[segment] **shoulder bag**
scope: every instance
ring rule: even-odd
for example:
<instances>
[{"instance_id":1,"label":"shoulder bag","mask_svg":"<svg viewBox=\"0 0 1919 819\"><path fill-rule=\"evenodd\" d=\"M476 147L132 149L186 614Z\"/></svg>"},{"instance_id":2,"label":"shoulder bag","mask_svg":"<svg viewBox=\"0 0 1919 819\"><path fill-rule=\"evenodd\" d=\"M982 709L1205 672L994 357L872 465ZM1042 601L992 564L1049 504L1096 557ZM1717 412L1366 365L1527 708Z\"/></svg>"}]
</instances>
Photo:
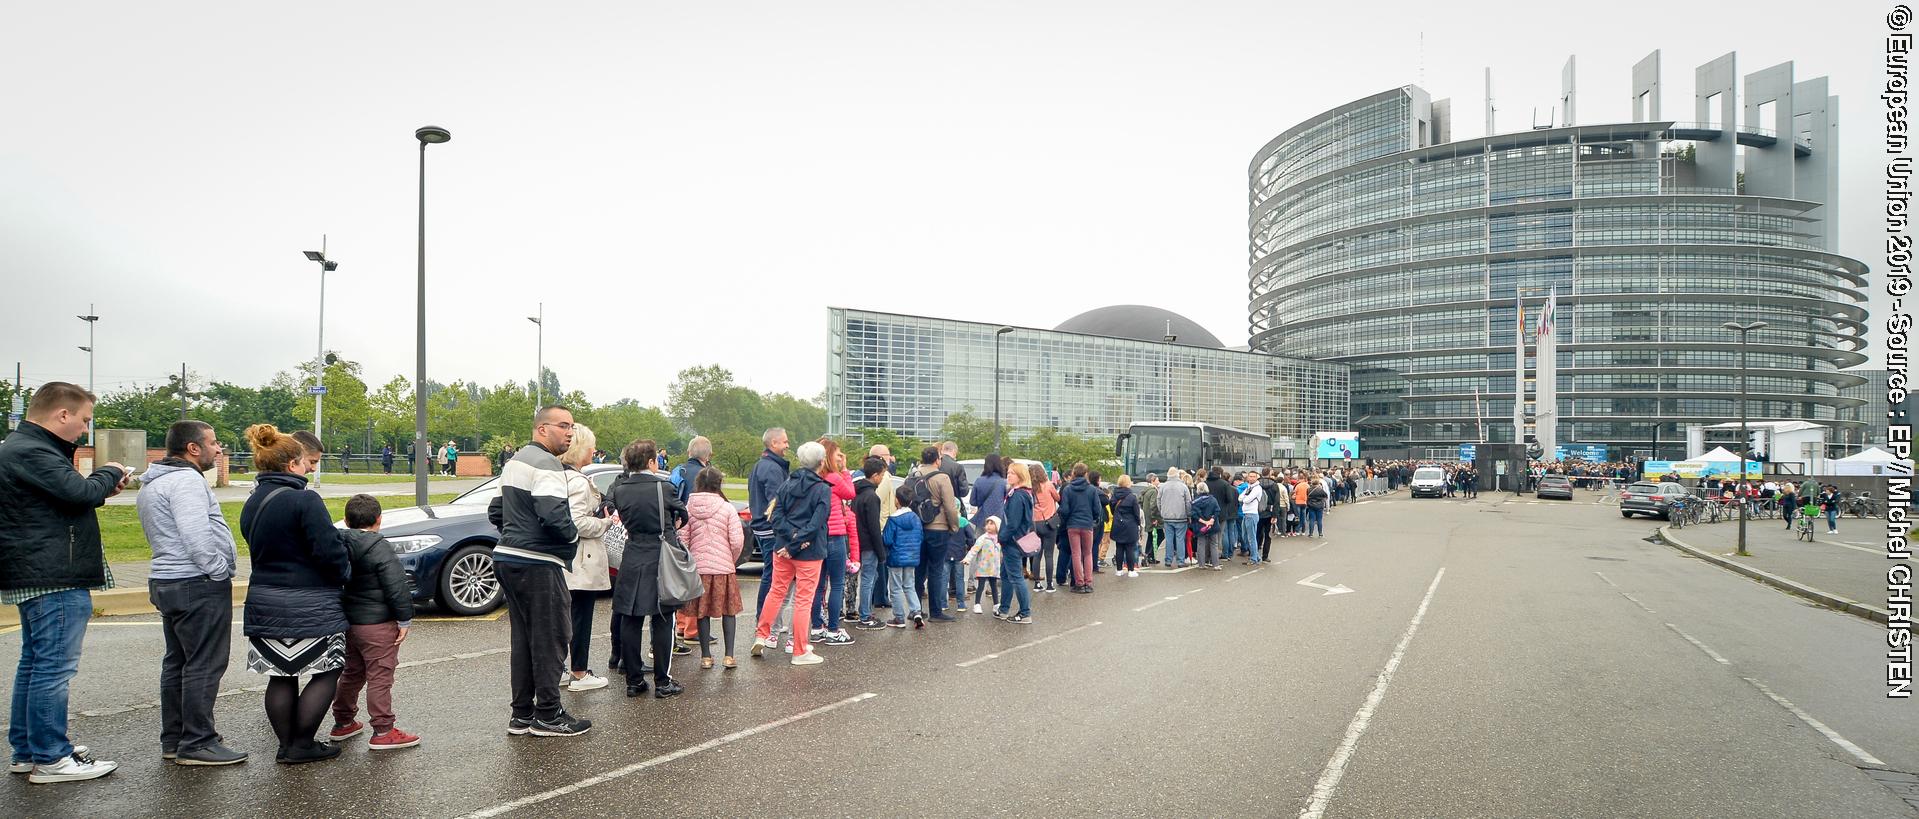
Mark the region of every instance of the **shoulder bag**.
<instances>
[{"instance_id":1,"label":"shoulder bag","mask_svg":"<svg viewBox=\"0 0 1919 819\"><path fill-rule=\"evenodd\" d=\"M656 494L659 500L659 511L661 522L659 537L661 554L659 564L658 593L660 606L681 606L698 599L703 593L703 586L690 553L683 547L676 549L665 536L667 525L667 512L664 502L663 484L656 481Z\"/></svg>"}]
</instances>

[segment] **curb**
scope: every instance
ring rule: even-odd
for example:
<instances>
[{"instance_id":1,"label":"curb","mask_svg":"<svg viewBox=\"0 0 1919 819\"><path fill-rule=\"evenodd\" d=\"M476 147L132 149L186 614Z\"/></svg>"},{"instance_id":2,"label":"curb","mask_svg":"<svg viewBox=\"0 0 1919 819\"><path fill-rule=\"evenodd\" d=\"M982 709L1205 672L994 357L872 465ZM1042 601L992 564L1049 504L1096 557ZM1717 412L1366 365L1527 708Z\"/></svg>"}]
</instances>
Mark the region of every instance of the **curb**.
<instances>
[{"instance_id":1,"label":"curb","mask_svg":"<svg viewBox=\"0 0 1919 819\"><path fill-rule=\"evenodd\" d=\"M156 613L157 609L150 602L148 591L143 583L137 587L118 588L91 593L92 604L97 616L118 616ZM19 626L19 609L14 606L0 607L0 628ZM245 580L237 580L233 582L232 599L234 605L241 605L244 601L248 584Z\"/></svg>"},{"instance_id":2,"label":"curb","mask_svg":"<svg viewBox=\"0 0 1919 819\"><path fill-rule=\"evenodd\" d=\"M1883 624L1888 622L1889 616L1887 611L1846 598L1755 568L1687 544L1673 537L1669 526L1660 526L1658 533L1664 542L1686 553L1779 589L1811 600L1832 609Z\"/></svg>"}]
</instances>

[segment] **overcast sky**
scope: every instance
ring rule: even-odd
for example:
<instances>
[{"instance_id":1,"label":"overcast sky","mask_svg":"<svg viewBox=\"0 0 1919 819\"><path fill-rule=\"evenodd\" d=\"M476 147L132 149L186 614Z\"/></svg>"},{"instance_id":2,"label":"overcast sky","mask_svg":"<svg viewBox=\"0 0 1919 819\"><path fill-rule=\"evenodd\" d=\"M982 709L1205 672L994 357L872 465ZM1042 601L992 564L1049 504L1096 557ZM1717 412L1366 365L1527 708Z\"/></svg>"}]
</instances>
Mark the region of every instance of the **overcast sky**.
<instances>
[{"instance_id":1,"label":"overcast sky","mask_svg":"<svg viewBox=\"0 0 1919 819\"><path fill-rule=\"evenodd\" d=\"M84 309L97 303L100 391L162 381L184 361L201 376L254 385L314 354L318 273L300 254L328 234L327 346L365 364L372 385L413 371L417 125L441 124L455 136L428 154L429 378L492 383L533 377L536 301L547 305L546 364L598 404L628 396L654 404L681 367L720 362L752 388L811 396L824 388L828 304L1045 327L1104 303L1151 303L1193 317L1231 345L1246 340L1246 168L1255 149L1298 121L1354 99L1409 83L1454 101L1456 140L1482 133L1482 68L1493 68L1501 132L1548 118L1566 56L1578 55L1580 123L1629 120L1630 65L1661 48L1666 117L1691 120L1693 67L1736 49L1741 74L1793 59L1799 80L1826 74L1842 101L1842 251L1877 268L1882 4L1676 4L1580 7L1578 18L1520 3L1312 4L1238 2L1100 3L113 3L14 3L0 32L0 76L10 77L0 147L0 262L6 293L0 362L23 361L28 382L86 378Z\"/></svg>"}]
</instances>

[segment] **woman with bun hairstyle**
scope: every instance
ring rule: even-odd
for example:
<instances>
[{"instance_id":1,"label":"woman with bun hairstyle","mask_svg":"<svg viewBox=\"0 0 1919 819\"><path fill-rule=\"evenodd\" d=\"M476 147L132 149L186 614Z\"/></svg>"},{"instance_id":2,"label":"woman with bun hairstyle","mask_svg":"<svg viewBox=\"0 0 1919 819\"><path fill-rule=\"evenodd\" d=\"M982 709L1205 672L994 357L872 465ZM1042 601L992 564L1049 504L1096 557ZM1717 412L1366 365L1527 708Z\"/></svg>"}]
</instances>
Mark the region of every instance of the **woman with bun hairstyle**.
<instances>
[{"instance_id":1,"label":"woman with bun hairstyle","mask_svg":"<svg viewBox=\"0 0 1919 819\"><path fill-rule=\"evenodd\" d=\"M266 714L279 740L278 763L297 764L337 757L340 748L313 739L331 704L345 660L345 634L348 628L341 595L351 572L349 553L319 494L307 491L307 477L322 453L268 424L255 424L246 430L258 470L254 489L243 507L239 527L249 549L252 568L243 614L249 670L269 677L265 699ZM299 687L299 676L312 676L303 692Z\"/></svg>"}]
</instances>

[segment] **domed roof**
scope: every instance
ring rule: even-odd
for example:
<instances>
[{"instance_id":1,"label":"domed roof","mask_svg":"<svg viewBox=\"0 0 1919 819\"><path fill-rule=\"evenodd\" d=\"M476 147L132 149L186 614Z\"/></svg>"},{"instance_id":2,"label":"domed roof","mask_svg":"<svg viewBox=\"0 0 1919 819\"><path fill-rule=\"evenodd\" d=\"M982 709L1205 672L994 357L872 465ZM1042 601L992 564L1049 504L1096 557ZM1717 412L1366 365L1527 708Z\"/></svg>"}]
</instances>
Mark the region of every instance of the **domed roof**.
<instances>
[{"instance_id":1,"label":"domed roof","mask_svg":"<svg viewBox=\"0 0 1919 819\"><path fill-rule=\"evenodd\" d=\"M1171 332L1180 344L1217 348L1225 347L1214 335L1192 320L1162 308L1142 305L1114 305L1091 310L1072 317L1053 329L1059 331L1163 343L1170 322Z\"/></svg>"}]
</instances>

